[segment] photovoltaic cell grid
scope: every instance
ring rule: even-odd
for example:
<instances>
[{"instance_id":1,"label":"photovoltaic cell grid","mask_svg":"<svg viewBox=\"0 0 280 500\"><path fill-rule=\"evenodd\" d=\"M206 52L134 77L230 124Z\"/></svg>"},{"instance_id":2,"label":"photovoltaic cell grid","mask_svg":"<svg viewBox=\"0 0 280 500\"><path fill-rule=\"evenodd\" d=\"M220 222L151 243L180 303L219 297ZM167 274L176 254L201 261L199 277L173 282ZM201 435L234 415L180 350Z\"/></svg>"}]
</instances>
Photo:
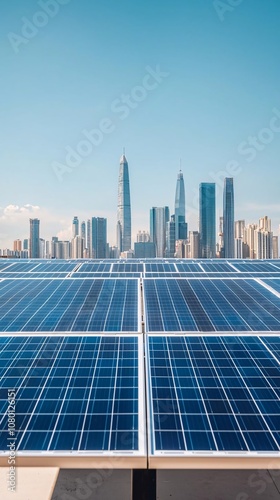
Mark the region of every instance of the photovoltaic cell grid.
<instances>
[{"instance_id":1,"label":"photovoltaic cell grid","mask_svg":"<svg viewBox=\"0 0 280 500\"><path fill-rule=\"evenodd\" d=\"M88 273L101 272L110 272L111 266L111 264L109 263L99 262L101 263L85 263L81 264L77 271L80 273L84 273L84 272Z\"/></svg>"},{"instance_id":2,"label":"photovoltaic cell grid","mask_svg":"<svg viewBox=\"0 0 280 500\"><path fill-rule=\"evenodd\" d=\"M203 268L197 263L178 262L177 264L176 262L176 268L177 268L179 272L202 273L200 272L203 272Z\"/></svg>"},{"instance_id":3,"label":"photovoltaic cell grid","mask_svg":"<svg viewBox=\"0 0 280 500\"><path fill-rule=\"evenodd\" d=\"M149 336L147 340L148 354L149 397L151 416L151 455L164 451L205 452L280 452L280 369L279 362L268 350L265 343L269 343L272 350L277 347L279 354L280 338L264 339L253 337L172 337Z\"/></svg>"},{"instance_id":4,"label":"photovoltaic cell grid","mask_svg":"<svg viewBox=\"0 0 280 500\"><path fill-rule=\"evenodd\" d=\"M178 331L191 332L200 331L204 332L229 331L280 331L280 298L271 292L255 280L238 279L214 279L210 280L190 279L161 279L157 280L144 279L144 288L146 327L146 332L174 332Z\"/></svg>"},{"instance_id":5,"label":"photovoltaic cell grid","mask_svg":"<svg viewBox=\"0 0 280 500\"><path fill-rule=\"evenodd\" d=\"M264 337L262 340L263 342L272 353L279 362L280 364L280 337Z\"/></svg>"},{"instance_id":6,"label":"photovoltaic cell grid","mask_svg":"<svg viewBox=\"0 0 280 500\"><path fill-rule=\"evenodd\" d=\"M141 273L133 272L109 272L111 273L103 272L98 272L92 273L88 272L79 273L81 272L74 272L71 276L71 278L95 278L99 277L106 278L139 278L141 277Z\"/></svg>"},{"instance_id":7,"label":"photovoltaic cell grid","mask_svg":"<svg viewBox=\"0 0 280 500\"><path fill-rule=\"evenodd\" d=\"M92 277L96 272L96 276L109 277L140 277L141 273L148 277L178 277L182 276L189 277L221 277L225 276L252 277L271 277L275 276L280 277L280 260L266 261L256 261L231 260L227 261L220 259L205 259L194 261L190 260L184 261L177 259L150 259L144 260L129 259L129 261L101 260L86 261L82 260L59 260L53 259L49 260L43 259L30 260L20 259L0 259L0 277L11 277L10 274L5 276L5 272L14 273L14 277L19 277L17 273L30 273L43 273L36 276L45 277L66 277L70 274L74 277L80 277L80 273L82 273L81 277Z\"/></svg>"},{"instance_id":8,"label":"photovoltaic cell grid","mask_svg":"<svg viewBox=\"0 0 280 500\"><path fill-rule=\"evenodd\" d=\"M31 272L33 273L27 272L18 272L20 273L14 272L4 272L0 274L0 279L27 279L48 278L65 278L68 276L68 272Z\"/></svg>"},{"instance_id":9,"label":"photovoltaic cell grid","mask_svg":"<svg viewBox=\"0 0 280 500\"><path fill-rule=\"evenodd\" d=\"M0 450L6 450L8 441L7 426L7 390L13 387L16 391L16 421L17 451L105 451L140 450L140 440L138 435L140 402L139 397L138 354L138 337L82 336L84 337L0 337Z\"/></svg>"},{"instance_id":10,"label":"photovoltaic cell grid","mask_svg":"<svg viewBox=\"0 0 280 500\"><path fill-rule=\"evenodd\" d=\"M61 332L101 332L105 331L138 332L138 281L121 279L96 280L48 279L26 280L4 280L0 282L0 332L50 332L54 331Z\"/></svg>"},{"instance_id":11,"label":"photovoltaic cell grid","mask_svg":"<svg viewBox=\"0 0 280 500\"><path fill-rule=\"evenodd\" d=\"M262 280L265 284L270 286L271 287L276 291L279 293L280 293L280 279L272 279L266 280L262 279Z\"/></svg>"},{"instance_id":12,"label":"photovoltaic cell grid","mask_svg":"<svg viewBox=\"0 0 280 500\"><path fill-rule=\"evenodd\" d=\"M150 263L146 263L145 266L145 271L148 272L159 272L163 273L170 272L176 272L176 269L174 263L162 263L152 262Z\"/></svg>"},{"instance_id":13,"label":"photovoltaic cell grid","mask_svg":"<svg viewBox=\"0 0 280 500\"><path fill-rule=\"evenodd\" d=\"M142 273L144 269L144 268L143 264L139 263L132 263L126 262L126 263L119 264L121 263L114 263L112 266L112 270L113 274L115 272L119 273L123 272L128 273Z\"/></svg>"},{"instance_id":14,"label":"photovoltaic cell grid","mask_svg":"<svg viewBox=\"0 0 280 500\"><path fill-rule=\"evenodd\" d=\"M210 262L212 263L206 262L208 263L201 262L201 266L205 271L209 273L216 272L221 272L232 273L236 273L237 271L234 267L226 263L216 263Z\"/></svg>"},{"instance_id":15,"label":"photovoltaic cell grid","mask_svg":"<svg viewBox=\"0 0 280 500\"><path fill-rule=\"evenodd\" d=\"M36 261L30 262L26 262L19 260L15 261L10 261L4 264L4 266L1 261L0 264L0 277L3 272L15 273L24 272L30 272L36 269L39 265L40 264Z\"/></svg>"},{"instance_id":16,"label":"photovoltaic cell grid","mask_svg":"<svg viewBox=\"0 0 280 500\"><path fill-rule=\"evenodd\" d=\"M240 263L236 262L233 264L235 268L239 270L240 271L254 273L258 273L269 272L267 273L279 272L279 268L276 266L267 261L265 262L259 261L261 262L255 263L257 262Z\"/></svg>"}]
</instances>

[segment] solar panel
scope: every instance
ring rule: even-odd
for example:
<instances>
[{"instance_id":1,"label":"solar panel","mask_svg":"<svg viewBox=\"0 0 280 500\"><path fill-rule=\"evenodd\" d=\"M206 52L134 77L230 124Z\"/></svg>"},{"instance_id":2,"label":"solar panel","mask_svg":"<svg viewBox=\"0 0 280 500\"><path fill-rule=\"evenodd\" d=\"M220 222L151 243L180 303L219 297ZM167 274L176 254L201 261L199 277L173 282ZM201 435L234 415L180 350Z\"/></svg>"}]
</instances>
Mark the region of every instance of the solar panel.
<instances>
[{"instance_id":1,"label":"solar panel","mask_svg":"<svg viewBox=\"0 0 280 500\"><path fill-rule=\"evenodd\" d=\"M150 263L146 263L145 266L145 272L158 272L163 273L172 272L176 272L176 269L174 263L169 263L153 262L153 261Z\"/></svg>"},{"instance_id":2,"label":"solar panel","mask_svg":"<svg viewBox=\"0 0 280 500\"><path fill-rule=\"evenodd\" d=\"M189 279L160 279L156 280L150 279L144 279L144 288L145 309L146 317L146 331L150 332L173 331L180 331L191 332L200 331L204 332L227 331L280 331L280 299L255 280L235 279Z\"/></svg>"},{"instance_id":3,"label":"solar panel","mask_svg":"<svg viewBox=\"0 0 280 500\"><path fill-rule=\"evenodd\" d=\"M267 273L279 272L279 270L274 266L267 262L260 261L260 262L257 261L245 263L238 263L237 260L234 264L234 267L240 271L245 272L256 273L269 272Z\"/></svg>"},{"instance_id":4,"label":"solar panel","mask_svg":"<svg viewBox=\"0 0 280 500\"><path fill-rule=\"evenodd\" d=\"M15 261L13 261L8 264L10 265L2 266L1 265L0 271L5 271L13 273L14 271L15 273L22 272L30 272L35 269L38 268L39 264L38 262L27 262L19 260Z\"/></svg>"},{"instance_id":5,"label":"solar panel","mask_svg":"<svg viewBox=\"0 0 280 500\"><path fill-rule=\"evenodd\" d=\"M85 273L106 272L110 272L111 266L113 266L109 263L106 263L102 262L94 263L90 262L92 263L84 263L79 267L78 272L81 273Z\"/></svg>"},{"instance_id":6,"label":"solar panel","mask_svg":"<svg viewBox=\"0 0 280 500\"><path fill-rule=\"evenodd\" d=\"M129 453L130 457L144 455L145 437L139 424L144 418L142 347L140 340L137 336L78 336L32 337L19 336L17 337L0 337L0 377L1 383L0 398L0 450L7 450L8 434L6 429L7 409L7 390L12 387L16 393L16 447L18 457L28 455L33 452L40 451L42 455L55 452L68 451L74 453L90 452L94 456L97 451L109 455ZM1 455L8 452L0 451Z\"/></svg>"},{"instance_id":7,"label":"solar panel","mask_svg":"<svg viewBox=\"0 0 280 500\"><path fill-rule=\"evenodd\" d=\"M71 278L95 278L99 277L104 278L139 278L141 277L141 273L125 272L116 273L110 272L111 273L104 272L88 273L84 272L82 273L76 272L71 275Z\"/></svg>"},{"instance_id":8,"label":"solar panel","mask_svg":"<svg viewBox=\"0 0 280 500\"><path fill-rule=\"evenodd\" d=\"M221 272L232 273L237 272L232 266L226 263L222 262L216 262L218 263L210 262L201 262L200 264L203 269L207 272L214 272L216 271Z\"/></svg>"},{"instance_id":9,"label":"solar panel","mask_svg":"<svg viewBox=\"0 0 280 500\"><path fill-rule=\"evenodd\" d=\"M60 279L22 280L5 280L0 283L0 293L1 297L0 310L0 332L45 332L56 331L60 332L71 331L82 332L86 331L99 332L107 331L132 332L140 331L140 320L138 312L138 281L132 279L128 280L122 279L114 280Z\"/></svg>"},{"instance_id":10,"label":"solar panel","mask_svg":"<svg viewBox=\"0 0 280 500\"><path fill-rule=\"evenodd\" d=\"M263 282L267 285L272 288L279 293L280 293L280 279L272 279L266 280L262 278L261 282L262 281Z\"/></svg>"},{"instance_id":11,"label":"solar panel","mask_svg":"<svg viewBox=\"0 0 280 500\"><path fill-rule=\"evenodd\" d=\"M174 453L187 455L197 453L211 454L233 452L242 454L259 452L276 453L279 457L280 443L280 403L279 399L280 369L279 363L267 348L261 338L254 337L170 336L149 336L146 341L148 357L148 387L150 430L150 456L163 457L163 453L175 457ZM272 337L272 350L276 344L279 351L280 341L279 337Z\"/></svg>"},{"instance_id":12,"label":"solar panel","mask_svg":"<svg viewBox=\"0 0 280 500\"><path fill-rule=\"evenodd\" d=\"M184 272L199 273L203 272L203 268L201 267L199 263L193 263L180 262L176 263L176 268L177 268L179 272Z\"/></svg>"},{"instance_id":13,"label":"solar panel","mask_svg":"<svg viewBox=\"0 0 280 500\"><path fill-rule=\"evenodd\" d=\"M112 270L110 270L114 273L123 273L121 272L128 273L139 273L143 272L144 268L143 264L141 263L133 263L125 262L125 261L122 263L116 263L112 264Z\"/></svg>"},{"instance_id":14,"label":"solar panel","mask_svg":"<svg viewBox=\"0 0 280 500\"><path fill-rule=\"evenodd\" d=\"M262 340L262 341L272 353L275 357L280 363L280 337L272 337L268 336L270 337L264 337ZM280 387L278 386L276 389L280 399Z\"/></svg>"},{"instance_id":15,"label":"solar panel","mask_svg":"<svg viewBox=\"0 0 280 500\"><path fill-rule=\"evenodd\" d=\"M49 278L65 278L67 277L69 273L67 272L7 272L5 271L0 274L0 278L5 279L24 279Z\"/></svg>"}]
</instances>

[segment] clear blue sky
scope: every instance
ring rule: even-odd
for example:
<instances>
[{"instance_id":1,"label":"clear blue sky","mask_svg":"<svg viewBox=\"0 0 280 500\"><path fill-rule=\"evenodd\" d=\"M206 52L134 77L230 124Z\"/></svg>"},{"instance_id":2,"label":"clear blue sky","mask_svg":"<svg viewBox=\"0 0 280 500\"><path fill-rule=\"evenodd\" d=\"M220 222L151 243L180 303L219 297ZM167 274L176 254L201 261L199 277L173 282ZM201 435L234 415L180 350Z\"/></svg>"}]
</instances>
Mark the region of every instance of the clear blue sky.
<instances>
[{"instance_id":1,"label":"clear blue sky","mask_svg":"<svg viewBox=\"0 0 280 500\"><path fill-rule=\"evenodd\" d=\"M280 35L280 4L278 0L242 0L239 6L217 12L218 4L211 0L163 0L159 2L116 0L62 0L57 13L41 15L42 7L48 1L21 0L1 1L1 63L3 76L1 82L1 149L0 248L11 244L14 238L28 237L28 218L30 214L41 219L41 235L47 239L56 234L67 237L67 230L75 214L81 219L93 216L108 216L110 244L115 244L118 164L124 145L130 169L133 226L134 235L140 229L149 229L149 209L153 206L169 205L172 213L180 157L185 181L190 229L196 229L198 216L196 194L200 182L213 182L213 172L225 171L230 160L238 162L238 173L235 177L236 219L245 218L246 222L257 222L258 218L267 215L272 218L274 229L280 224L280 72L279 57ZM75 168L63 174L59 182L53 168L54 162L65 163L66 147L76 148L84 138L83 131L98 128L101 120L110 119L110 131ZM132 100L133 107L124 118L115 102L124 95L136 95L147 73L147 66L155 70L157 65L167 74L155 88L147 91L141 102ZM248 137L260 135L262 140L248 152ZM275 107L279 112L279 119L273 121L274 132L270 129ZM44 25L35 29L21 18ZM218 188L217 209L221 208L222 194Z\"/></svg>"}]
</instances>

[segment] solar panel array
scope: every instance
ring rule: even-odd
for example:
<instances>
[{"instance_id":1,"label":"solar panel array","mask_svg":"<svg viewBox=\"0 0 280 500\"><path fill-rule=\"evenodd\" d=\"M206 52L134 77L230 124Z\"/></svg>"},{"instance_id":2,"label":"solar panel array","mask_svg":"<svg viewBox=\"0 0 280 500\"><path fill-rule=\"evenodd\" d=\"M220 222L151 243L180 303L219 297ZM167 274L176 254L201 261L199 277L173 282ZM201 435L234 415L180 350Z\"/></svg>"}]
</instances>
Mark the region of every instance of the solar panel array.
<instances>
[{"instance_id":1,"label":"solar panel array","mask_svg":"<svg viewBox=\"0 0 280 500\"><path fill-rule=\"evenodd\" d=\"M200 260L159 259L143 260L61 261L0 259L0 451L0 465L7 454L7 389L16 388L17 451L24 457L37 453L39 457L51 455L68 457L77 454L94 457L109 456L115 453L143 461L136 466L145 467L148 452L151 467L164 467L163 457L169 457L171 461L176 457L205 456L233 453L239 456L280 456L279 442L280 399L280 261ZM149 450L144 449L148 438ZM144 398L144 386L148 392Z\"/></svg>"},{"instance_id":2,"label":"solar panel array","mask_svg":"<svg viewBox=\"0 0 280 500\"><path fill-rule=\"evenodd\" d=\"M6 277L6 273L11 273L11 277L28 278L30 273L43 277L47 277L51 272L51 277L55 277L55 273L63 273L64 277L77 277L81 278L92 277L149 277L153 278L166 277L217 277L221 276L226 277L256 277L271 278L275 277L280 278L280 260L260 261L225 260L221 259L207 260L154 259L105 260L55 260L4 259L0 259L0 279Z\"/></svg>"}]
</instances>

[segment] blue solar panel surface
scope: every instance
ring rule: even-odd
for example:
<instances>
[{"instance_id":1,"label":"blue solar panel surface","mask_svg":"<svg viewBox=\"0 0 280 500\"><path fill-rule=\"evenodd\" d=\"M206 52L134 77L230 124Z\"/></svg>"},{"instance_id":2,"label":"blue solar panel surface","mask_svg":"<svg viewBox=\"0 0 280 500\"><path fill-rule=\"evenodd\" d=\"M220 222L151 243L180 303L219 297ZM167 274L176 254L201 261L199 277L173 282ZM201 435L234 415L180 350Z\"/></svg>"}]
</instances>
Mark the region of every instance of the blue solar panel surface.
<instances>
[{"instance_id":1,"label":"blue solar panel surface","mask_svg":"<svg viewBox=\"0 0 280 500\"><path fill-rule=\"evenodd\" d=\"M280 279L273 279L265 280L262 278L261 280L266 284L271 287L276 291L279 293L280 293Z\"/></svg>"},{"instance_id":2,"label":"blue solar panel surface","mask_svg":"<svg viewBox=\"0 0 280 500\"><path fill-rule=\"evenodd\" d=\"M256 262L240 263L236 262L234 263L234 267L240 271L254 273L270 272L268 273L278 272L277 267L268 262L263 263L265 262L259 261L261 262Z\"/></svg>"},{"instance_id":3,"label":"blue solar panel surface","mask_svg":"<svg viewBox=\"0 0 280 500\"><path fill-rule=\"evenodd\" d=\"M139 419L138 338L129 336L122 337L98 336L83 337L0 337L0 450L6 450L8 434L6 430L7 410L7 391L13 387L16 391L16 421L17 451L90 451L139 450Z\"/></svg>"},{"instance_id":4,"label":"blue solar panel surface","mask_svg":"<svg viewBox=\"0 0 280 500\"><path fill-rule=\"evenodd\" d=\"M193 332L198 331L206 332L225 331L280 331L280 299L255 280L235 279L189 279L160 279L156 280L150 279L144 279L144 289L146 320L146 328L148 332L175 331Z\"/></svg>"},{"instance_id":5,"label":"blue solar panel surface","mask_svg":"<svg viewBox=\"0 0 280 500\"><path fill-rule=\"evenodd\" d=\"M152 453L167 451L196 451L279 452L280 446L280 365L260 338L254 337L173 337L148 336L147 342L150 409L151 413L151 437ZM272 350L276 345L279 353L280 339L275 337L270 344Z\"/></svg>"},{"instance_id":6,"label":"blue solar panel surface","mask_svg":"<svg viewBox=\"0 0 280 500\"><path fill-rule=\"evenodd\" d=\"M85 263L81 264L77 271L80 273L84 273L84 272L88 273L101 272L110 272L111 266L113 266L109 263L106 263L103 262L99 263Z\"/></svg>"},{"instance_id":7,"label":"blue solar panel surface","mask_svg":"<svg viewBox=\"0 0 280 500\"><path fill-rule=\"evenodd\" d=\"M138 331L138 281L130 279L109 280L46 279L26 280L4 280L0 282L0 293L1 297L0 310L0 332L20 332L83 331L101 332L106 331L134 332Z\"/></svg>"}]
</instances>

